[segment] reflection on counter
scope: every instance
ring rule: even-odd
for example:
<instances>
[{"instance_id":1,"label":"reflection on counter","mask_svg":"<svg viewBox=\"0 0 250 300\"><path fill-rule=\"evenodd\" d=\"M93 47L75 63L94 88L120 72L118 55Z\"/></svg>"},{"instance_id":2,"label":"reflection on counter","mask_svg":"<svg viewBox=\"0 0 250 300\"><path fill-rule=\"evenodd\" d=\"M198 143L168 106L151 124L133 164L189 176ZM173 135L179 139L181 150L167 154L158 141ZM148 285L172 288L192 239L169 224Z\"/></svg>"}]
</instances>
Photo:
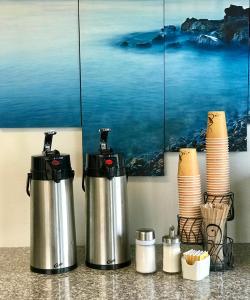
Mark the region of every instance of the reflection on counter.
<instances>
[{"instance_id":1,"label":"reflection on counter","mask_svg":"<svg viewBox=\"0 0 250 300\"><path fill-rule=\"evenodd\" d=\"M157 268L157 272L152 274L140 274L135 271L134 258L130 267L117 270L104 271L87 268L84 264L84 250L82 247L78 248L78 268L68 273L55 275L45 275L33 273L29 270L29 248L0 248L0 299L63 299L61 300L76 299L172 299L248 299L249 295L249 288L250 260L250 244L234 244L235 262L235 269L231 271L221 272L211 272L210 276L201 281L197 281L183 280L182 274L170 275L162 271L162 246L156 246Z\"/></svg>"}]
</instances>

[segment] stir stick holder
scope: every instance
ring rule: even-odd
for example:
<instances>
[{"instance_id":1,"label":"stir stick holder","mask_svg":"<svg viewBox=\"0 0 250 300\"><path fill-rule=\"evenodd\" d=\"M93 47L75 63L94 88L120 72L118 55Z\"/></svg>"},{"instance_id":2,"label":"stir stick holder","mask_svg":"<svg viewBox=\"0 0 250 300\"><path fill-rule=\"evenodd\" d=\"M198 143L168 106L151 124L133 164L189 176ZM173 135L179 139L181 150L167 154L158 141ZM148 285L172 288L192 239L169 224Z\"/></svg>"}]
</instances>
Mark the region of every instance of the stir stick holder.
<instances>
[{"instance_id":1,"label":"stir stick holder","mask_svg":"<svg viewBox=\"0 0 250 300\"><path fill-rule=\"evenodd\" d=\"M233 239L227 236L227 222L225 224L225 228L221 228L215 224L206 224L207 228L204 229L204 225L202 231L204 243L204 249L208 251L211 257L210 268L211 271L224 271L228 270L233 269L234 265L233 248ZM231 221L234 219L234 193L230 192L225 194L212 195L205 191L204 196L204 203L224 203L229 205L230 207L227 218L227 221ZM219 234L221 234L221 242L215 242L211 234L213 230ZM210 232L210 234L207 233Z\"/></svg>"},{"instance_id":2,"label":"stir stick holder","mask_svg":"<svg viewBox=\"0 0 250 300\"><path fill-rule=\"evenodd\" d=\"M222 237L223 234L222 230L218 225L214 224L211 224L207 225L204 231L204 249L207 250L211 258L210 265L210 270L213 271L224 271L228 270L233 269L234 265L233 248L233 241L231 238L227 237ZM221 242L217 243L214 239L213 232L216 232L216 234L221 235L222 239L221 238Z\"/></svg>"}]
</instances>

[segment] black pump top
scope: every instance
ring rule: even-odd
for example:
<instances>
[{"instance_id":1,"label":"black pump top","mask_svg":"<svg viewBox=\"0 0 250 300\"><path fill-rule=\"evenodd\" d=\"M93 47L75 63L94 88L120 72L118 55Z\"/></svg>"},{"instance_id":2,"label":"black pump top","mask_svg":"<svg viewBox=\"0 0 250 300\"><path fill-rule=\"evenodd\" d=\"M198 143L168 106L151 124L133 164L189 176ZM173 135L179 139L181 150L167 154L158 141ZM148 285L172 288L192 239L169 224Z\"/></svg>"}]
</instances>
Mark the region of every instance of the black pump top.
<instances>
[{"instance_id":1,"label":"black pump top","mask_svg":"<svg viewBox=\"0 0 250 300\"><path fill-rule=\"evenodd\" d=\"M51 150L52 141L53 137L56 133L55 131L45 132L45 137L43 151L41 155L32 156L31 161L31 178L34 180L52 180L58 183L62 180L74 177L74 172L71 168L70 157L68 154L62 154L57 150Z\"/></svg>"},{"instance_id":2,"label":"black pump top","mask_svg":"<svg viewBox=\"0 0 250 300\"><path fill-rule=\"evenodd\" d=\"M99 129L100 135L100 142L99 153L91 154L87 154L86 159L86 168L85 170L86 176L93 177L105 177L110 180L114 177L117 177L126 175L125 163L123 157L120 153L114 153L112 149L108 147L108 135L111 129L107 128Z\"/></svg>"},{"instance_id":3,"label":"black pump top","mask_svg":"<svg viewBox=\"0 0 250 300\"><path fill-rule=\"evenodd\" d=\"M107 139L108 141L108 135L110 131L111 133L111 129L107 128L101 128L100 130L99 128L100 136L100 154L104 155L108 155L113 153L113 150L110 148L108 148Z\"/></svg>"}]
</instances>

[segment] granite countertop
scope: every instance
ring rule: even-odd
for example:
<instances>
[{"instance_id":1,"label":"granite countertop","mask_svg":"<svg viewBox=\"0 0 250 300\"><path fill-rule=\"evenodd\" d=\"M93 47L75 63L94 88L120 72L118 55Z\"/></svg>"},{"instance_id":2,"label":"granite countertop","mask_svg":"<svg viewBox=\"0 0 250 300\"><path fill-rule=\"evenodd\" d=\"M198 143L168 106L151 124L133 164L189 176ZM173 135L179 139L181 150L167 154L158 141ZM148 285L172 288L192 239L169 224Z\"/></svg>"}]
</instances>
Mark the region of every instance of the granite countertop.
<instances>
[{"instance_id":1,"label":"granite countertop","mask_svg":"<svg viewBox=\"0 0 250 300\"><path fill-rule=\"evenodd\" d=\"M144 299L142 300L154 299L250 299L250 244L236 244L234 248L235 262L235 266L234 270L224 272L211 272L210 276L201 281L197 282L187 280L183 280L181 275L168 275L162 271L162 250L160 246L157 247L158 270L155 274L143 275L135 272L134 259L130 267L113 271L103 271L91 269L84 265L84 248L78 248L78 268L70 272L58 275L42 275L31 272L29 268L29 248L0 248L0 299L92 299Z\"/></svg>"}]
</instances>

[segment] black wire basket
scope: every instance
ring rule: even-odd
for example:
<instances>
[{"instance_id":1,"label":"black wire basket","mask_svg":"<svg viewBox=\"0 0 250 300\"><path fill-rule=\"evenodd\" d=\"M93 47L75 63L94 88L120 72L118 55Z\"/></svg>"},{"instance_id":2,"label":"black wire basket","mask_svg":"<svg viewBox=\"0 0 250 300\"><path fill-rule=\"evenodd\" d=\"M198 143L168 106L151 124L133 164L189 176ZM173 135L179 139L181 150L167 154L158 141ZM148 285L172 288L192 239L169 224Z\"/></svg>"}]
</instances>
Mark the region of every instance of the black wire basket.
<instances>
[{"instance_id":1,"label":"black wire basket","mask_svg":"<svg viewBox=\"0 0 250 300\"><path fill-rule=\"evenodd\" d=\"M205 192L204 195L204 203L225 203L231 206L230 207L228 214L227 221L230 221L234 219L234 193L232 192L225 194L212 195L207 192Z\"/></svg>"},{"instance_id":2,"label":"black wire basket","mask_svg":"<svg viewBox=\"0 0 250 300\"><path fill-rule=\"evenodd\" d=\"M198 218L184 217L177 215L178 221L178 234L180 238L182 244L197 245L202 245L203 243L202 228L202 218Z\"/></svg>"},{"instance_id":3,"label":"black wire basket","mask_svg":"<svg viewBox=\"0 0 250 300\"><path fill-rule=\"evenodd\" d=\"M207 250L211 258L210 265L210 271L224 271L228 270L233 269L234 265L233 248L233 240L229 237L225 237L221 228L216 224L209 224L203 230L203 237L204 245L203 243L204 250Z\"/></svg>"}]
</instances>

